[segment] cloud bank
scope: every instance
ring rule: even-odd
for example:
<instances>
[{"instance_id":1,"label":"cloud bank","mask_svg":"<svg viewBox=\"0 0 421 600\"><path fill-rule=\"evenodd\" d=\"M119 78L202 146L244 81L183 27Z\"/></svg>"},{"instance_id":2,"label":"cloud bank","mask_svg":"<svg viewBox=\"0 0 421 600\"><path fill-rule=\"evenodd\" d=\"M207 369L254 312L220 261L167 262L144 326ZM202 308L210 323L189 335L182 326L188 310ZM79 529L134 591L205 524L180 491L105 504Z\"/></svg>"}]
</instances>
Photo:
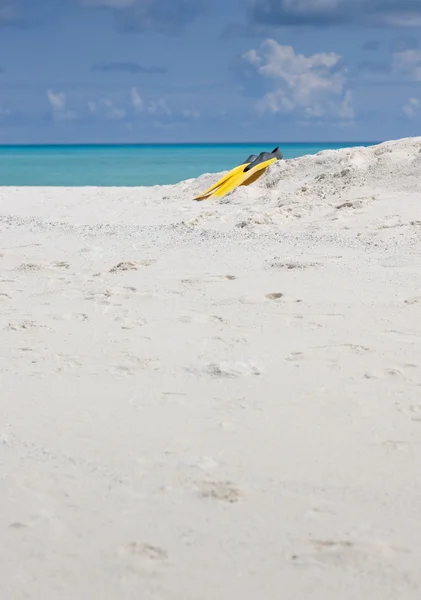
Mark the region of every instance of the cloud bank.
<instances>
[{"instance_id":1,"label":"cloud bank","mask_svg":"<svg viewBox=\"0 0 421 600\"><path fill-rule=\"evenodd\" d=\"M285 26L314 26L361 25L369 27L385 27L416 28L421 26L421 0L250 0L250 12L251 20L257 24Z\"/></svg>"},{"instance_id":2,"label":"cloud bank","mask_svg":"<svg viewBox=\"0 0 421 600\"><path fill-rule=\"evenodd\" d=\"M267 39L259 49L253 49L243 54L242 60L248 68L247 77L254 71L256 78L264 78L270 89L257 101L256 106L260 113L295 113L299 116L307 118L320 118L329 115L333 115L340 119L349 120L354 117L351 93L347 88L347 73L341 63L342 57L334 52L328 53L318 53L308 56L296 53L293 47L278 44L275 40Z\"/></svg>"}]
</instances>

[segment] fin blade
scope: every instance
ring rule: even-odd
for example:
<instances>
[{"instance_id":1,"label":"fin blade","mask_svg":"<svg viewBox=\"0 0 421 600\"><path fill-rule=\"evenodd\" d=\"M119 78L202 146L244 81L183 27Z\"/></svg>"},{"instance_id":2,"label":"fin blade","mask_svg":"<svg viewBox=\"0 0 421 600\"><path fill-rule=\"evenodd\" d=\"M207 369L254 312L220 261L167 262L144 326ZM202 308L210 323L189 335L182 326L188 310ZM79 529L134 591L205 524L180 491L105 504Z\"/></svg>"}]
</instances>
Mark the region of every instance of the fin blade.
<instances>
[{"instance_id":1,"label":"fin blade","mask_svg":"<svg viewBox=\"0 0 421 600\"><path fill-rule=\"evenodd\" d=\"M243 171L229 180L214 192L213 196L222 197L233 190L237 187L245 185L248 185L256 180L265 172L267 168L277 160L276 158L270 158L270 159L258 164L250 170L245 172Z\"/></svg>"},{"instance_id":2,"label":"fin blade","mask_svg":"<svg viewBox=\"0 0 421 600\"><path fill-rule=\"evenodd\" d=\"M248 186L255 182L256 181L267 171L268 167L264 167L263 169L257 171L241 184L241 186Z\"/></svg>"},{"instance_id":3,"label":"fin blade","mask_svg":"<svg viewBox=\"0 0 421 600\"><path fill-rule=\"evenodd\" d=\"M235 167L221 178L213 185L203 192L198 196L193 199L197 201L206 199L211 196L214 191L227 182L230 178L238 173L238 172L243 170L248 163L244 163Z\"/></svg>"}]
</instances>

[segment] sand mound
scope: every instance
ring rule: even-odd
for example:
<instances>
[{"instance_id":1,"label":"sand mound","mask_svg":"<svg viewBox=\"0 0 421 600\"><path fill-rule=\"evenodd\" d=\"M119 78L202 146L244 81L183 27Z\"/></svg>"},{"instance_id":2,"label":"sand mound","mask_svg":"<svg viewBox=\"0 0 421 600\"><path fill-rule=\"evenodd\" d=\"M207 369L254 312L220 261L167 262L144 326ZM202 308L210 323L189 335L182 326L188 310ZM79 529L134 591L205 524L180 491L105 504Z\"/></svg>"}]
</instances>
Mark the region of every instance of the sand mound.
<instances>
[{"instance_id":1,"label":"sand mound","mask_svg":"<svg viewBox=\"0 0 421 600\"><path fill-rule=\"evenodd\" d=\"M322 151L316 155L306 156L292 160L280 161L274 165L260 185L262 187L271 188L281 192L285 183L295 183L298 191L303 184L307 187L307 191L321 197L326 196L336 196L355 188L368 187L372 189L403 189L412 191L421 189L421 183L419 177L421 162L421 137L388 142L375 146Z\"/></svg>"},{"instance_id":2,"label":"sand mound","mask_svg":"<svg viewBox=\"0 0 421 600\"><path fill-rule=\"evenodd\" d=\"M225 221L233 219L240 227L271 226L283 227L298 219L316 226L329 227L331 221L342 220L345 227L355 226L359 229L372 229L380 226L379 221L398 220L396 225L403 225L417 219L420 204L421 184L419 174L421 170L421 137L386 142L376 146L329 150L295 159L280 161L271 166L265 176L251 186L238 188L222 199L210 199L201 204L202 210L210 210L212 215L222 215L218 206L222 205ZM195 180L184 182L172 188L176 195L187 194L191 197L214 181L220 176L207 174ZM402 195L411 192L411 198L403 201ZM232 211L226 210L230 203Z\"/></svg>"},{"instance_id":3,"label":"sand mound","mask_svg":"<svg viewBox=\"0 0 421 600\"><path fill-rule=\"evenodd\" d=\"M366 186L375 189L404 189L412 191L421 189L419 176L421 164L421 136L386 142L375 146L348 148L337 150L326 150L314 155L308 155L294 159L279 161L270 167L266 175L250 188L244 188L240 191L247 191L255 189L269 189L275 192L283 192L286 184L294 184L298 193L303 185L317 196L341 194L345 190ZM203 185L210 184L220 176L208 174L182 184L189 184L193 191L202 189Z\"/></svg>"}]
</instances>

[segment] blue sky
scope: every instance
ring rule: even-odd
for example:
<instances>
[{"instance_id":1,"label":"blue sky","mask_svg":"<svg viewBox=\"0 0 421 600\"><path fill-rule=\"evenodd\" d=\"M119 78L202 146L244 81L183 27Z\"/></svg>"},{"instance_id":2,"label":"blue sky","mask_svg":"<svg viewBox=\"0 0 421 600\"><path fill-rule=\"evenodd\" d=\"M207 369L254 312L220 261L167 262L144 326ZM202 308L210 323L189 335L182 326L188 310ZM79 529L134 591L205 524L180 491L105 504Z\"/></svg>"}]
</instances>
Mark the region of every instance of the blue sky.
<instances>
[{"instance_id":1,"label":"blue sky","mask_svg":"<svg viewBox=\"0 0 421 600\"><path fill-rule=\"evenodd\" d=\"M421 0L0 0L0 143L100 143L234 141L373 141L421 134Z\"/></svg>"}]
</instances>

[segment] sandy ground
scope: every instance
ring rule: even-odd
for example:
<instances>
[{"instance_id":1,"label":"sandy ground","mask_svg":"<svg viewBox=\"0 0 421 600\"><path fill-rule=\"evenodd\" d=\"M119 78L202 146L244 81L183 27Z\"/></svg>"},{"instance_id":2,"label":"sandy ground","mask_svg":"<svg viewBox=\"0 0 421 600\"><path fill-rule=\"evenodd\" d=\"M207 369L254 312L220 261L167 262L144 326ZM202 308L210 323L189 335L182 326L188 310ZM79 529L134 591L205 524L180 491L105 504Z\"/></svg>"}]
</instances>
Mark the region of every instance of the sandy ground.
<instances>
[{"instance_id":1,"label":"sandy ground","mask_svg":"<svg viewBox=\"0 0 421 600\"><path fill-rule=\"evenodd\" d=\"M193 203L192 197L218 178L213 174L165 188L119 189L0 188L0 580L3 598L18 600L228 600L297 599L328 600L419 600L421 588L421 137L364 149L331 151L273 165L264 179L221 200Z\"/></svg>"}]
</instances>

